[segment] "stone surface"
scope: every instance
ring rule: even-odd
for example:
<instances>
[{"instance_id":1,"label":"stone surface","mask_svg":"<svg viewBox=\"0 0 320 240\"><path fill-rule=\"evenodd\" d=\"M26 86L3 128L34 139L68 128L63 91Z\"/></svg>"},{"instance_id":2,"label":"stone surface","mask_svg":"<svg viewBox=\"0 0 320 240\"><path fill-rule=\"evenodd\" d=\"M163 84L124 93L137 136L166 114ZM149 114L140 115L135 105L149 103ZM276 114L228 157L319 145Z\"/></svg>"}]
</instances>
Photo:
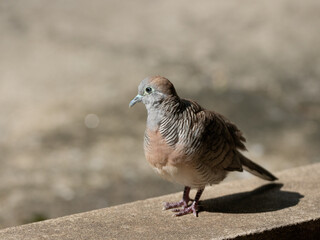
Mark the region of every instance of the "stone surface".
<instances>
[{"instance_id":1,"label":"stone surface","mask_svg":"<svg viewBox=\"0 0 320 240\"><path fill-rule=\"evenodd\" d=\"M97 240L102 239L235 239L270 239L276 237L276 239L312 239L320 235L320 192L318 187L320 179L320 163L287 170L277 173L279 181L272 184L255 178L225 183L213 187L209 187L205 190L202 200L202 210L196 219L192 214L179 218L173 217L171 211L161 211L163 201L174 201L180 199L182 193L178 193L93 211L6 229L0 231L0 239L6 240L71 239Z\"/></svg>"}]
</instances>

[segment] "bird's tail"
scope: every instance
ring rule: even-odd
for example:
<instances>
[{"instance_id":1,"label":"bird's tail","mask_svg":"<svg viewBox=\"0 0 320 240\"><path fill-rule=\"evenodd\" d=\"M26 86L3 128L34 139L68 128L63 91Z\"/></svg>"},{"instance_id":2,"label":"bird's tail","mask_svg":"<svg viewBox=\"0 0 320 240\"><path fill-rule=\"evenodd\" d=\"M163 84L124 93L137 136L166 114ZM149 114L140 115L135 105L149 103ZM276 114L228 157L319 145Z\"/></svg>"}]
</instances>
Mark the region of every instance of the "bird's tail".
<instances>
[{"instance_id":1,"label":"bird's tail","mask_svg":"<svg viewBox=\"0 0 320 240\"><path fill-rule=\"evenodd\" d=\"M247 171L256 176L266 180L273 181L279 179L276 177L271 173L259 165L247 158L239 152L239 157L242 164L243 169Z\"/></svg>"}]
</instances>

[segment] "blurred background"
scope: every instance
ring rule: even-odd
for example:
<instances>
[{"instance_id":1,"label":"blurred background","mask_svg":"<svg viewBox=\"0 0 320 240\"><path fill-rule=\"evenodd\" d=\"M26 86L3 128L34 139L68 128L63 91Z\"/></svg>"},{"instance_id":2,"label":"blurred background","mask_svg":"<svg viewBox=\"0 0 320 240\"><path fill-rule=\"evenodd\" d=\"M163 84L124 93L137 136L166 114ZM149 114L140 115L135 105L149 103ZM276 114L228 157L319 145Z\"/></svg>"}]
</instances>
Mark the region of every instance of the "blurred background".
<instances>
[{"instance_id":1,"label":"blurred background","mask_svg":"<svg viewBox=\"0 0 320 240\"><path fill-rule=\"evenodd\" d=\"M142 103L129 110L128 103L136 95L139 82L146 77L159 74L168 78L174 83L180 96L194 99L207 108L220 112L237 124L247 138L248 156L272 171L276 171L320 161L320 2L316 0L285 0L199 1L165 0L161 1L73 0L5 0L0 2L0 193L0 228L81 212L174 192L181 191L182 187L164 181L153 172L144 158L143 149L143 134L145 126L146 112ZM227 180L250 177L249 174L230 174Z\"/></svg>"}]
</instances>

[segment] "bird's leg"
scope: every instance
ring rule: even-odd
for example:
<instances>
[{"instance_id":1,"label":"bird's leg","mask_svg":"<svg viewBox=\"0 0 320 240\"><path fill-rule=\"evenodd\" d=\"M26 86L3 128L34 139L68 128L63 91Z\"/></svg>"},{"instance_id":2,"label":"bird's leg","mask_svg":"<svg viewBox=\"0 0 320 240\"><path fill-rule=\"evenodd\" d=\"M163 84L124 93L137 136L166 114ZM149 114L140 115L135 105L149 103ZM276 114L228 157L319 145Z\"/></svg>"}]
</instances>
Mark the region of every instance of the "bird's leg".
<instances>
[{"instance_id":1,"label":"bird's leg","mask_svg":"<svg viewBox=\"0 0 320 240\"><path fill-rule=\"evenodd\" d=\"M197 217L198 217L198 206L200 197L204 190L204 188L202 189L198 189L197 193L196 194L195 198L191 205L188 207L187 207L180 209L174 209L171 211L176 212L175 216L182 216L187 214L192 213Z\"/></svg>"},{"instance_id":2,"label":"bird's leg","mask_svg":"<svg viewBox=\"0 0 320 240\"><path fill-rule=\"evenodd\" d=\"M188 204L191 199L189 197L190 187L186 186L185 186L183 194L183 199L178 202L165 202L163 208L163 210L167 210L169 209L181 207L183 206L184 208L188 207Z\"/></svg>"}]
</instances>

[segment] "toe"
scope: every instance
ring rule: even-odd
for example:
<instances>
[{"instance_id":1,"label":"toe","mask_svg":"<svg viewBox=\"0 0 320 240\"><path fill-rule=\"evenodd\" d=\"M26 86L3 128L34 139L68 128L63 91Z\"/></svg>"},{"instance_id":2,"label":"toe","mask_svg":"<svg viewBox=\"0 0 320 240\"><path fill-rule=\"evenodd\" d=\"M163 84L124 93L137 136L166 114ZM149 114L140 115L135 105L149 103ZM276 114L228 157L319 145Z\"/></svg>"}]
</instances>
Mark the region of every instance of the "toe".
<instances>
[{"instance_id":1,"label":"toe","mask_svg":"<svg viewBox=\"0 0 320 240\"><path fill-rule=\"evenodd\" d=\"M184 201L182 200L178 202L167 202L163 203L163 210L169 210L167 209L177 208L185 205Z\"/></svg>"}]
</instances>

